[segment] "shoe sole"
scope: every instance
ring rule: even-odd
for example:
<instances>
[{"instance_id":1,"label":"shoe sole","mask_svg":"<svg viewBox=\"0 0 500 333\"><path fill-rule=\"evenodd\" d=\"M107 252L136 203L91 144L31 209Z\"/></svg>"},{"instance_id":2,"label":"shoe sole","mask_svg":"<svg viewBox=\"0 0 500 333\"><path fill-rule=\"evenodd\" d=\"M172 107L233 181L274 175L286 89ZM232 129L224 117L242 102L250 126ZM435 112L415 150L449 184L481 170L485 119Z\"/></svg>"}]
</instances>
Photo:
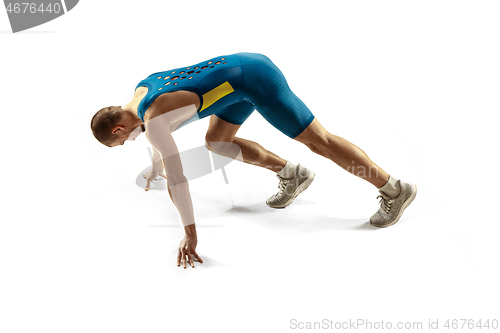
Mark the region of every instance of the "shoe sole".
<instances>
[{"instance_id":1,"label":"shoe sole","mask_svg":"<svg viewBox=\"0 0 500 333\"><path fill-rule=\"evenodd\" d=\"M374 224L370 221L371 224L376 227L382 228L391 226L397 223L401 217L405 209L409 206L416 196L417 192L417 186L414 184L410 184L412 187L413 191L409 198L404 202L395 220L389 224L383 225L376 225Z\"/></svg>"},{"instance_id":2,"label":"shoe sole","mask_svg":"<svg viewBox=\"0 0 500 333\"><path fill-rule=\"evenodd\" d=\"M291 204L292 204L296 197L301 193L308 188L314 179L315 175L316 174L312 171L311 170L312 175L308 179L298 186L297 190L295 192L289 200L285 203L281 205L277 206L270 206L266 201L266 203L270 208L281 209L285 208Z\"/></svg>"}]
</instances>

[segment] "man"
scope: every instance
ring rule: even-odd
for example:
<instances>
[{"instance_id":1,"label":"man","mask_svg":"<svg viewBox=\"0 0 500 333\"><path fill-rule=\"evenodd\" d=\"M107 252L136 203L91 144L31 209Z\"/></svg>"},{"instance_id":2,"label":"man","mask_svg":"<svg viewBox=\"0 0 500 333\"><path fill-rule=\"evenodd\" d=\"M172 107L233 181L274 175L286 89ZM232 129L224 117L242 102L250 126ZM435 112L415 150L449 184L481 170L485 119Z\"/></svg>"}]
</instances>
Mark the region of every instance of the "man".
<instances>
[{"instance_id":1,"label":"man","mask_svg":"<svg viewBox=\"0 0 500 333\"><path fill-rule=\"evenodd\" d=\"M194 268L193 255L199 262L203 262L196 252L197 238L192 204L187 181L183 174L179 154L171 134L175 130L195 120L211 115L205 146L212 152L273 170L279 179L279 192L266 200L267 205L273 208L285 208L304 190L310 185L315 173L300 165L296 166L253 142L235 136L240 126L255 109L270 123L287 136L303 143L316 153L330 159L344 169L354 174L354 170L365 170L355 174L377 187L380 193L380 208L370 219L371 224L377 227L391 226L399 220L403 212L416 196L417 190L416 186L396 179L377 166L361 149L344 139L327 132L303 102L290 90L284 76L275 64L264 55L252 53L239 53L214 58L195 65L152 74L138 84L132 101L126 105L103 108L93 116L91 126L94 136L102 143L110 147L118 146L144 132L153 148L153 166L146 176L148 191L150 182L165 171L169 194L180 215L185 231L185 237L180 243L177 260L177 266L189 264Z\"/></svg>"}]
</instances>

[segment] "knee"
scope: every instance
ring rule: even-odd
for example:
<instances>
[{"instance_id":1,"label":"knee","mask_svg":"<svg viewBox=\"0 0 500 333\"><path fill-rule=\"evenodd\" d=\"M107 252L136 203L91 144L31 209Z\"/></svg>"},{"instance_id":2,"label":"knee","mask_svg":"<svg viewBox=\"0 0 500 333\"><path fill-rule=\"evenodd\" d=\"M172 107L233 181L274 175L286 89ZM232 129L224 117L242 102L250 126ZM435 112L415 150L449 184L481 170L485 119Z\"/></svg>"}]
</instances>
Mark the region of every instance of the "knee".
<instances>
[{"instance_id":1,"label":"knee","mask_svg":"<svg viewBox=\"0 0 500 333\"><path fill-rule=\"evenodd\" d=\"M215 142L219 142L220 139L219 139L215 133L207 132L206 136L205 137L205 145L209 151L210 149L211 151L211 143Z\"/></svg>"},{"instance_id":2,"label":"knee","mask_svg":"<svg viewBox=\"0 0 500 333\"><path fill-rule=\"evenodd\" d=\"M309 149L315 153L320 154L324 151L327 150L331 149L333 145L334 137L333 135L316 135L313 140L306 142L305 144Z\"/></svg>"},{"instance_id":3,"label":"knee","mask_svg":"<svg viewBox=\"0 0 500 333\"><path fill-rule=\"evenodd\" d=\"M213 151L214 147L212 144L216 143L220 143L223 142L228 143L232 142L232 140L228 140L228 138L224 138L224 137L217 134L218 133L211 132L207 132L206 136L205 137L205 146L206 146L208 150ZM221 145L215 145L216 150L221 150L218 147Z\"/></svg>"},{"instance_id":4,"label":"knee","mask_svg":"<svg viewBox=\"0 0 500 333\"><path fill-rule=\"evenodd\" d=\"M319 149L318 148L315 143L311 142L309 143L305 143L305 144L312 152L317 153Z\"/></svg>"},{"instance_id":5,"label":"knee","mask_svg":"<svg viewBox=\"0 0 500 333\"><path fill-rule=\"evenodd\" d=\"M210 151L211 150L210 143L207 139L206 137L205 139L205 144L206 148Z\"/></svg>"}]
</instances>

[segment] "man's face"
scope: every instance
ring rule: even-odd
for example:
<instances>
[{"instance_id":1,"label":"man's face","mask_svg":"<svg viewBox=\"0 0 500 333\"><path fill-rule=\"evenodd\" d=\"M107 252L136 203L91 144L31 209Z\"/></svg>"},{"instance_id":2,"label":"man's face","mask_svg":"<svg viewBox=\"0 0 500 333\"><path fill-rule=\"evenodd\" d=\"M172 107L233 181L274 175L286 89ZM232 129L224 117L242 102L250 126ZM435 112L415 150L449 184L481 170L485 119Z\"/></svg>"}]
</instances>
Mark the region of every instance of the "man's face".
<instances>
[{"instance_id":1,"label":"man's face","mask_svg":"<svg viewBox=\"0 0 500 333\"><path fill-rule=\"evenodd\" d=\"M115 132L116 137L115 141L112 147L116 147L117 146L122 145L127 141L134 141L136 137L140 135L144 130L144 124L140 125L135 128L131 129L123 126L119 128L119 129L116 134Z\"/></svg>"}]
</instances>

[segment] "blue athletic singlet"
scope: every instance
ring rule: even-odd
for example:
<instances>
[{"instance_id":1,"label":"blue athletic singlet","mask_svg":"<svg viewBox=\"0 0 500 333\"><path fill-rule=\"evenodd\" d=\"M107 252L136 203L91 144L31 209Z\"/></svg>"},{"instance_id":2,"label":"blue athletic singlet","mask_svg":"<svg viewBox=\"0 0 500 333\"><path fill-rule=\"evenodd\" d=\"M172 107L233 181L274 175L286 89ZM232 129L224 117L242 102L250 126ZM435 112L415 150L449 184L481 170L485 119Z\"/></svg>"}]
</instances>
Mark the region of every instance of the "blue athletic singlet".
<instances>
[{"instance_id":1,"label":"blue athletic singlet","mask_svg":"<svg viewBox=\"0 0 500 333\"><path fill-rule=\"evenodd\" d=\"M250 53L238 53L232 55L220 56L191 66L169 70L152 74L138 84L136 88L146 86L149 90L138 106L137 114L144 122L144 114L157 97L164 93L182 90L195 92L200 99L200 105L196 114L176 129L191 122L214 114L218 117L233 124L240 125L246 120L255 109L271 124L286 135L293 138L300 134L315 118L307 107L290 89L283 74L271 60L262 54Z\"/></svg>"}]
</instances>

